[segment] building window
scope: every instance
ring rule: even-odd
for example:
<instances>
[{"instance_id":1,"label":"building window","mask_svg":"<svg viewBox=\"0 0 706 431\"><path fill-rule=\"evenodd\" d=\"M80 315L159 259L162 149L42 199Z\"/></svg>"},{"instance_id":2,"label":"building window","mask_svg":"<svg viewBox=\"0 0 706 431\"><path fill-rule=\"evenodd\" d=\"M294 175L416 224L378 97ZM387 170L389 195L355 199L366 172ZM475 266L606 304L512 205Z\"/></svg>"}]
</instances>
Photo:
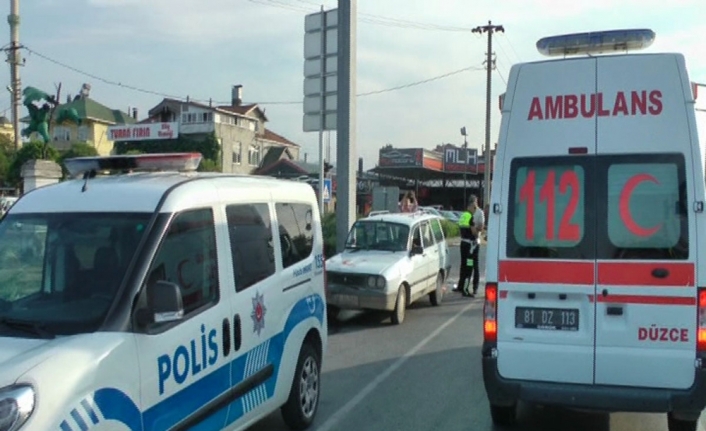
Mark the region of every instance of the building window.
<instances>
[{"instance_id":1,"label":"building window","mask_svg":"<svg viewBox=\"0 0 706 431\"><path fill-rule=\"evenodd\" d=\"M89 131L87 126L81 126L79 127L78 128L78 133L77 140L83 142L88 142L89 140Z\"/></svg>"},{"instance_id":2,"label":"building window","mask_svg":"<svg viewBox=\"0 0 706 431\"><path fill-rule=\"evenodd\" d=\"M251 145L250 148L249 152L248 163L253 166L258 166L260 162L260 148L257 146Z\"/></svg>"},{"instance_id":3,"label":"building window","mask_svg":"<svg viewBox=\"0 0 706 431\"><path fill-rule=\"evenodd\" d=\"M236 142L233 148L232 161L233 164L241 164L242 158L242 143L240 142Z\"/></svg>"},{"instance_id":4,"label":"building window","mask_svg":"<svg viewBox=\"0 0 706 431\"><path fill-rule=\"evenodd\" d=\"M55 141L70 141L71 139L71 131L68 127L60 126L55 126L54 129L53 133L53 137Z\"/></svg>"}]
</instances>

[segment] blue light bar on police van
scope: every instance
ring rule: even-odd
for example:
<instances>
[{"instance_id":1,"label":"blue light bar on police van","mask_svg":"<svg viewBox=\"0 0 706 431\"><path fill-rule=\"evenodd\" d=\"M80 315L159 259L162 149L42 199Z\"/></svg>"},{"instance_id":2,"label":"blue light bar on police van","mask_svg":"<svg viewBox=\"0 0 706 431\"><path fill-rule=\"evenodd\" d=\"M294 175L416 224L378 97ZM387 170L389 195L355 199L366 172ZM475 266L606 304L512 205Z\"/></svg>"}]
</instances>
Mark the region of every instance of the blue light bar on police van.
<instances>
[{"instance_id":1,"label":"blue light bar on police van","mask_svg":"<svg viewBox=\"0 0 706 431\"><path fill-rule=\"evenodd\" d=\"M546 56L563 56L575 54L597 54L614 51L623 51L638 50L648 48L654 42L655 34L651 29L627 29L623 30L616 30L578 33L546 37L536 42L537 51Z\"/></svg>"},{"instance_id":2,"label":"blue light bar on police van","mask_svg":"<svg viewBox=\"0 0 706 431\"><path fill-rule=\"evenodd\" d=\"M81 157L71 158L64 161L65 166L70 175L75 177L91 171L119 171L123 170L138 171L196 171L202 159L201 153L160 153L158 154L150 154L107 156Z\"/></svg>"}]
</instances>

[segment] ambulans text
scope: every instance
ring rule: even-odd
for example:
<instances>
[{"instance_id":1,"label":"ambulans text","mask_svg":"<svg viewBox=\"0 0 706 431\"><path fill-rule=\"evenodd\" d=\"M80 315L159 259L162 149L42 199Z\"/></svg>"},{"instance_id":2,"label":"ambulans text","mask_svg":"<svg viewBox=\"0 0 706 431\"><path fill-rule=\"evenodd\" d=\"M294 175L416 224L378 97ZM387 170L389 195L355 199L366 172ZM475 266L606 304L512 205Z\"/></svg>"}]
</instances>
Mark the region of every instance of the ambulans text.
<instances>
[{"instance_id":1,"label":"ambulans text","mask_svg":"<svg viewBox=\"0 0 706 431\"><path fill-rule=\"evenodd\" d=\"M179 385L185 382L188 376L192 375L194 376L205 370L216 363L218 359L218 344L216 340L217 334L217 329L210 329L207 334L205 325L201 325L200 336L191 340L189 344L185 345L178 345L171 355L167 354L162 355L157 358L158 373L159 379L159 394L162 395L165 389L165 383L171 378Z\"/></svg>"},{"instance_id":2,"label":"ambulans text","mask_svg":"<svg viewBox=\"0 0 706 431\"><path fill-rule=\"evenodd\" d=\"M543 100L539 97L533 97L529 111L528 120L572 119L580 117L587 118L613 116L660 115L663 109L662 92L658 90L647 91L643 90L627 92L619 90L615 96L602 93L592 94L575 94L546 96Z\"/></svg>"}]
</instances>

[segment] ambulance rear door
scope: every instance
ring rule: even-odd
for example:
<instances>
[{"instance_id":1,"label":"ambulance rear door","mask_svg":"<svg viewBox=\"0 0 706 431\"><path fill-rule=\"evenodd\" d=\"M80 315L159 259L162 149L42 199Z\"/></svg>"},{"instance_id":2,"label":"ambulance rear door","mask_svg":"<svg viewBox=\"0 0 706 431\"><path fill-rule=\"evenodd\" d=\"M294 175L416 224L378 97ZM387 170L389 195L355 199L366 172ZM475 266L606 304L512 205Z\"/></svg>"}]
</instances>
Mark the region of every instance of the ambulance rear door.
<instances>
[{"instance_id":1,"label":"ambulance rear door","mask_svg":"<svg viewBox=\"0 0 706 431\"><path fill-rule=\"evenodd\" d=\"M501 239L498 250L498 306L497 327L498 371L503 378L568 383L593 384L595 304L591 300L595 294L595 245L594 190L596 118L582 106L596 90L596 60L591 57L519 65L515 81L510 81L504 104L511 104L505 138L498 144L504 148L501 204L503 208L499 229Z\"/></svg>"},{"instance_id":2,"label":"ambulance rear door","mask_svg":"<svg viewBox=\"0 0 706 431\"><path fill-rule=\"evenodd\" d=\"M673 53L601 57L597 58L598 96L603 102L598 104L597 139L597 268L595 384L658 388L685 389L693 384L696 341L696 215L692 208L695 195L703 195L703 174L698 143L690 131L695 122L690 89L683 58Z\"/></svg>"}]
</instances>

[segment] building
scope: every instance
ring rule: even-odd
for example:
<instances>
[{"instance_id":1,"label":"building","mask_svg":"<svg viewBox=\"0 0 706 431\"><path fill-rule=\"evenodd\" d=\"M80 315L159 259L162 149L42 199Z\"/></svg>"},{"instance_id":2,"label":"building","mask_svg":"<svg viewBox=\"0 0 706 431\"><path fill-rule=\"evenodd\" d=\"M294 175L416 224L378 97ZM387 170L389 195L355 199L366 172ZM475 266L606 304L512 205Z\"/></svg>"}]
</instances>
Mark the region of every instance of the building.
<instances>
[{"instance_id":1,"label":"building","mask_svg":"<svg viewBox=\"0 0 706 431\"><path fill-rule=\"evenodd\" d=\"M80 93L74 97L68 96L65 104L57 106L50 127L50 131L52 140L51 145L61 151L68 150L75 142L85 142L96 148L99 155L108 155L112 153L114 142L109 138L108 127L120 124L132 124L137 122L135 111L133 116L119 110L110 108L90 98L90 84L83 84ZM55 124L54 120L57 116L60 109L75 109L81 121L80 125L68 122L61 124ZM21 119L23 123L29 123L29 116Z\"/></svg>"},{"instance_id":2,"label":"building","mask_svg":"<svg viewBox=\"0 0 706 431\"><path fill-rule=\"evenodd\" d=\"M0 116L0 134L5 136L12 142L14 142L14 128L12 122L5 116Z\"/></svg>"},{"instance_id":3,"label":"building","mask_svg":"<svg viewBox=\"0 0 706 431\"><path fill-rule=\"evenodd\" d=\"M269 120L262 109L255 104L242 104L242 86L237 85L232 88L230 105L217 105L200 103L188 100L184 101L166 98L148 111L148 118L139 123L143 124L152 123L173 124L178 130L178 135L196 139L214 133L220 145L222 171L228 173L250 174L257 170L265 159L279 158L285 149L289 158L297 161L301 146L266 128L266 124Z\"/></svg>"}]
</instances>

